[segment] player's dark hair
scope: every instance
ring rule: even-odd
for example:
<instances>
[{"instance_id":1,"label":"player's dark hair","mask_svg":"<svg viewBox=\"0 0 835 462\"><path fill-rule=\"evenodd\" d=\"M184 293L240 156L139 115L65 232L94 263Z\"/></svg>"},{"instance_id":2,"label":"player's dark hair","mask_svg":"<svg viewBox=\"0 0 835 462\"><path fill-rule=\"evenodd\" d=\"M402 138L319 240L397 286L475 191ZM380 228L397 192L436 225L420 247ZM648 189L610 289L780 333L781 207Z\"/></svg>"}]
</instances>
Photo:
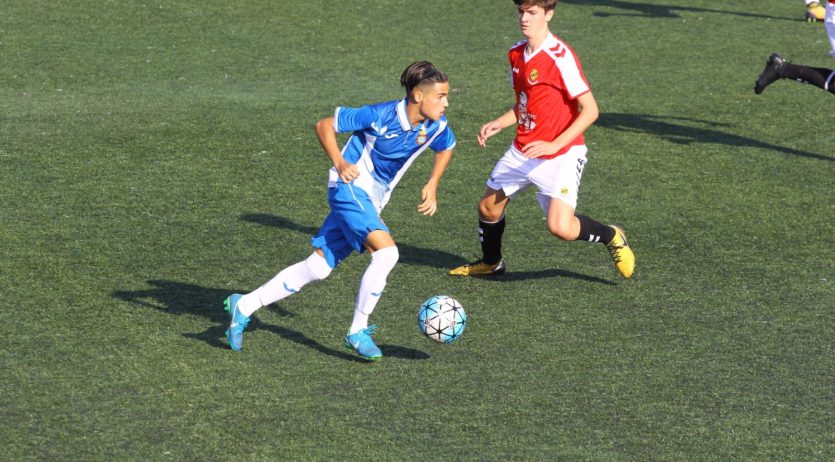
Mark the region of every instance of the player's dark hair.
<instances>
[{"instance_id":1,"label":"player's dark hair","mask_svg":"<svg viewBox=\"0 0 835 462\"><path fill-rule=\"evenodd\" d=\"M554 10L559 0L513 0L517 6L539 6L543 8L546 12L549 11Z\"/></svg>"},{"instance_id":2,"label":"player's dark hair","mask_svg":"<svg viewBox=\"0 0 835 462\"><path fill-rule=\"evenodd\" d=\"M439 83L448 82L448 78L443 72L439 70L431 63L427 61L418 61L409 65L403 72L400 79L401 84L406 90L407 95L411 95L412 90L419 85L425 82Z\"/></svg>"}]
</instances>

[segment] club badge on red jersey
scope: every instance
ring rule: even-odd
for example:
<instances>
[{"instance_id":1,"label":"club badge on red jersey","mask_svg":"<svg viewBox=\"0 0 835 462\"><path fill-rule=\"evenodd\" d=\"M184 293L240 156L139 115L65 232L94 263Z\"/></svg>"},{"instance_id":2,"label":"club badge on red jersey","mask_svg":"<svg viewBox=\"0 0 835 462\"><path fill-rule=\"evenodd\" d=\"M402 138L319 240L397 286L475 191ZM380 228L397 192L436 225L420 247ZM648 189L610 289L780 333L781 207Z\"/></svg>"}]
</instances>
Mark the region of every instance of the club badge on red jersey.
<instances>
[{"instance_id":1,"label":"club badge on red jersey","mask_svg":"<svg viewBox=\"0 0 835 462\"><path fill-rule=\"evenodd\" d=\"M528 78L528 82L531 86L532 85L536 84L539 74L538 70L534 67L529 74Z\"/></svg>"}]
</instances>

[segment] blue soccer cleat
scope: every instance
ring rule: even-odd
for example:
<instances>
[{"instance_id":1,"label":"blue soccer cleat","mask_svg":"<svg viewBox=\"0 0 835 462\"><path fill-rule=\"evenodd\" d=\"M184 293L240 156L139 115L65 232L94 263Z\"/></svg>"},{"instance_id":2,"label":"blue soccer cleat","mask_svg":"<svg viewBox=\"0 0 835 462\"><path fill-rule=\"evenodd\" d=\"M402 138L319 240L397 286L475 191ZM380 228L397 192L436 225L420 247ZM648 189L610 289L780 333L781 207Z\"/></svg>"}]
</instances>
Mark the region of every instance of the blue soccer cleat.
<instances>
[{"instance_id":1,"label":"blue soccer cleat","mask_svg":"<svg viewBox=\"0 0 835 462\"><path fill-rule=\"evenodd\" d=\"M374 343L371 336L376 328L376 325L372 325L367 328L356 333L347 335L345 338L345 347L356 351L362 357L370 361L374 361L382 357L382 352Z\"/></svg>"},{"instance_id":2,"label":"blue soccer cleat","mask_svg":"<svg viewBox=\"0 0 835 462\"><path fill-rule=\"evenodd\" d=\"M242 349L243 337L243 333L251 318L244 315L237 309L238 302L242 296L241 294L232 294L224 300L224 310L230 313L230 326L225 332L231 348L235 351L239 351Z\"/></svg>"}]
</instances>

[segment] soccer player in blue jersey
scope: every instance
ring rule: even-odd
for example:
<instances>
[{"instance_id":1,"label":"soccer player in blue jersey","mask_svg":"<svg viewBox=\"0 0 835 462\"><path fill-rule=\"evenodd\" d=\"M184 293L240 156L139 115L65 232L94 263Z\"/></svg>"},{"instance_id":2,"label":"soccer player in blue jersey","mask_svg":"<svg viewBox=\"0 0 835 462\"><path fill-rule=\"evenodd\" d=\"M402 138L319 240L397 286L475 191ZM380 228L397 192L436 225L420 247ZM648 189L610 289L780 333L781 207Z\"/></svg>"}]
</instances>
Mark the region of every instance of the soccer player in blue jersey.
<instances>
[{"instance_id":1,"label":"soccer player in blue jersey","mask_svg":"<svg viewBox=\"0 0 835 462\"><path fill-rule=\"evenodd\" d=\"M336 266L352 253L367 250L371 253L371 261L361 280L354 310L353 321L345 338L345 345L367 360L376 360L383 355L371 338L376 326L367 323L383 292L388 275L399 259L398 248L380 214L390 197L392 190L415 159L429 147L436 152L433 169L421 193L421 201L416 210L425 215L433 216L437 209L436 191L441 178L451 158L456 139L444 114L448 104L449 85L447 76L428 61L411 63L403 72L400 80L406 91L405 99L357 107L337 107L333 116L320 120L316 125L316 133L325 152L334 165L329 171L328 196L330 212L318 232L312 239L313 252L308 258L284 269L262 286L247 295L233 294L224 300L224 308L230 312L230 325L226 333L231 348L238 352L242 347L244 330L256 310L299 292L304 285L327 277ZM335 134L353 132L341 151Z\"/></svg>"}]
</instances>

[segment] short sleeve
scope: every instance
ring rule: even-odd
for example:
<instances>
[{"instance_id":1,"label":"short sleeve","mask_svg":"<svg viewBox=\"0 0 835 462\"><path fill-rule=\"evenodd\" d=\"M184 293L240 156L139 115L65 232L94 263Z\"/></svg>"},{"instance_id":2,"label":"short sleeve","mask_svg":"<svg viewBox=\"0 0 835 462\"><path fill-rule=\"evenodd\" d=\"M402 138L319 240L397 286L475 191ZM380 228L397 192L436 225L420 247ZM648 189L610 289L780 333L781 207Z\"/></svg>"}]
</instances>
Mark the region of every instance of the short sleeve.
<instances>
[{"instance_id":1,"label":"short sleeve","mask_svg":"<svg viewBox=\"0 0 835 462\"><path fill-rule=\"evenodd\" d=\"M359 108L337 107L334 116L334 129L336 133L341 133L352 132L365 129L370 128L377 119L377 112L373 106L364 106Z\"/></svg>"},{"instance_id":2,"label":"short sleeve","mask_svg":"<svg viewBox=\"0 0 835 462\"><path fill-rule=\"evenodd\" d=\"M456 143L456 138L451 128L447 125L444 129L442 133L437 136L430 145L433 150L437 152L453 149Z\"/></svg>"},{"instance_id":3,"label":"short sleeve","mask_svg":"<svg viewBox=\"0 0 835 462\"><path fill-rule=\"evenodd\" d=\"M581 95L590 91L589 85L585 77L579 60L570 49L566 49L564 55L556 56L555 62L560 72L561 77L570 98L575 99Z\"/></svg>"}]
</instances>

